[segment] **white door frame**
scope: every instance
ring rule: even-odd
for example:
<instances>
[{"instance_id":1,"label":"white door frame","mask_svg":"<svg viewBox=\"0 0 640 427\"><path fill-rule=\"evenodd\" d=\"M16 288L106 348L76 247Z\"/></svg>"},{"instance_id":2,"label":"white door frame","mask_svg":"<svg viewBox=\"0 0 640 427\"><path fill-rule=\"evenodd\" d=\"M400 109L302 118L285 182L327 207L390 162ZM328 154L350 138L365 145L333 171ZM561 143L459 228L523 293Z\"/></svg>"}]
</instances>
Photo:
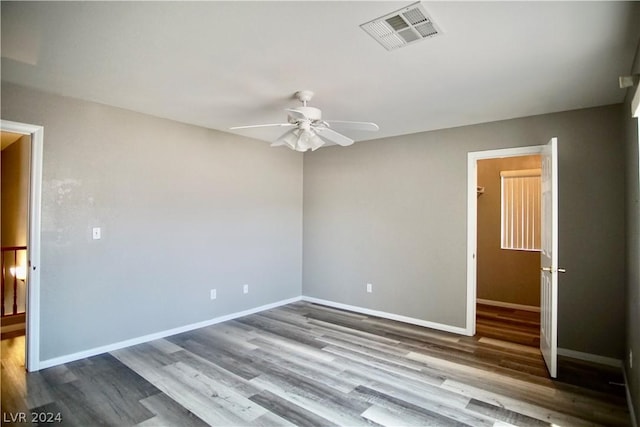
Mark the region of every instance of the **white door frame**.
<instances>
[{"instance_id":1,"label":"white door frame","mask_svg":"<svg viewBox=\"0 0 640 427\"><path fill-rule=\"evenodd\" d=\"M466 324L465 333L470 336L476 335L476 310L477 288L477 261L476 257L477 245L477 161L485 159L513 157L533 155L540 155L545 145L535 146L519 147L473 152L468 152L468 186L467 190L468 202L467 225L467 303Z\"/></svg>"},{"instance_id":2,"label":"white door frame","mask_svg":"<svg viewBox=\"0 0 640 427\"><path fill-rule=\"evenodd\" d=\"M40 359L40 253L41 231L41 204L42 184L43 140L44 127L36 125L0 120L0 130L31 136L30 178L29 191L28 234L28 283L26 299L26 340L25 344L26 358L26 370L31 371L39 371Z\"/></svg>"}]
</instances>

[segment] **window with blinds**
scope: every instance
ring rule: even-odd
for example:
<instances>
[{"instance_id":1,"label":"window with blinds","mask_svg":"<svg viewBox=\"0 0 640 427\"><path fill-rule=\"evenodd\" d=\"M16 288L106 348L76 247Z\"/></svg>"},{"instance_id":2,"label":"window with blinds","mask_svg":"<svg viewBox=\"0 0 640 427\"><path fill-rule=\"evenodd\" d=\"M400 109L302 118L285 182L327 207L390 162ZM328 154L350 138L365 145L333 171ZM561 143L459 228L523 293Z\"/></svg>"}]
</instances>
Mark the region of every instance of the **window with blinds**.
<instances>
[{"instance_id":1,"label":"window with blinds","mask_svg":"<svg viewBox=\"0 0 640 427\"><path fill-rule=\"evenodd\" d=\"M540 202L541 196L540 177L541 169L528 169L530 170L501 171L501 249L540 251L541 245L540 221L541 213L541 206Z\"/></svg>"}]
</instances>

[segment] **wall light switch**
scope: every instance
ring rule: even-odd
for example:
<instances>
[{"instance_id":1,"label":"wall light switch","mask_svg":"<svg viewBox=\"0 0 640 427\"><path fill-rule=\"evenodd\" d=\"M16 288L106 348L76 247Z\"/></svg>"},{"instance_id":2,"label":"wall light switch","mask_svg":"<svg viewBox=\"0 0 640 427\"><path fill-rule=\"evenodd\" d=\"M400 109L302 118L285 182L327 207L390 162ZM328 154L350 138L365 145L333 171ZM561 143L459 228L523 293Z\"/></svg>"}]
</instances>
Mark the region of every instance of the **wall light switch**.
<instances>
[{"instance_id":1,"label":"wall light switch","mask_svg":"<svg viewBox=\"0 0 640 427\"><path fill-rule=\"evenodd\" d=\"M246 294L247 294L249 290L249 286L248 284L244 284L243 287L243 293Z\"/></svg>"},{"instance_id":2,"label":"wall light switch","mask_svg":"<svg viewBox=\"0 0 640 427\"><path fill-rule=\"evenodd\" d=\"M99 227L94 227L92 230L92 238L95 240L101 239L101 228Z\"/></svg>"},{"instance_id":3,"label":"wall light switch","mask_svg":"<svg viewBox=\"0 0 640 427\"><path fill-rule=\"evenodd\" d=\"M211 289L210 292L210 298L211 300L215 300L217 297L217 293L216 289Z\"/></svg>"}]
</instances>

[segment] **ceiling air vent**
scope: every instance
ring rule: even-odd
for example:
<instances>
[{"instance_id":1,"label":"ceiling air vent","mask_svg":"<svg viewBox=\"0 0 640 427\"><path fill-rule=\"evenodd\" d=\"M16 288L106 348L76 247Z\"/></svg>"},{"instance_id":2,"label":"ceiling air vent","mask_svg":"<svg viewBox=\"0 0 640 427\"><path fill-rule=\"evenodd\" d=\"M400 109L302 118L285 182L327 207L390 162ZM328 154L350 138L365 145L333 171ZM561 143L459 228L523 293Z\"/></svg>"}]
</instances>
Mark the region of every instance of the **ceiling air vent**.
<instances>
[{"instance_id":1,"label":"ceiling air vent","mask_svg":"<svg viewBox=\"0 0 640 427\"><path fill-rule=\"evenodd\" d=\"M439 29L433 22L420 2L417 2L406 7L361 25L361 28L388 50L393 50L437 35L441 33Z\"/></svg>"}]
</instances>

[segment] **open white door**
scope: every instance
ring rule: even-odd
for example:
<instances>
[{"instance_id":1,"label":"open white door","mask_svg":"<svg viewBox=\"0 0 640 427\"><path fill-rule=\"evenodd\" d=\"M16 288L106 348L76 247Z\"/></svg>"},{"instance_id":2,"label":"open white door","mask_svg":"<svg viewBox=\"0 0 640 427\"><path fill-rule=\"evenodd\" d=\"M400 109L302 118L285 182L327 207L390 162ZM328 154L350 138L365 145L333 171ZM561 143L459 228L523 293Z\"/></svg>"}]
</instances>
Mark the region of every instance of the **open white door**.
<instances>
[{"instance_id":1,"label":"open white door","mask_svg":"<svg viewBox=\"0 0 640 427\"><path fill-rule=\"evenodd\" d=\"M541 247L541 315L540 348L551 377L557 377L557 322L558 300L558 272L563 270L558 268L558 173L557 138L553 137L544 148L542 154L541 197Z\"/></svg>"}]
</instances>

